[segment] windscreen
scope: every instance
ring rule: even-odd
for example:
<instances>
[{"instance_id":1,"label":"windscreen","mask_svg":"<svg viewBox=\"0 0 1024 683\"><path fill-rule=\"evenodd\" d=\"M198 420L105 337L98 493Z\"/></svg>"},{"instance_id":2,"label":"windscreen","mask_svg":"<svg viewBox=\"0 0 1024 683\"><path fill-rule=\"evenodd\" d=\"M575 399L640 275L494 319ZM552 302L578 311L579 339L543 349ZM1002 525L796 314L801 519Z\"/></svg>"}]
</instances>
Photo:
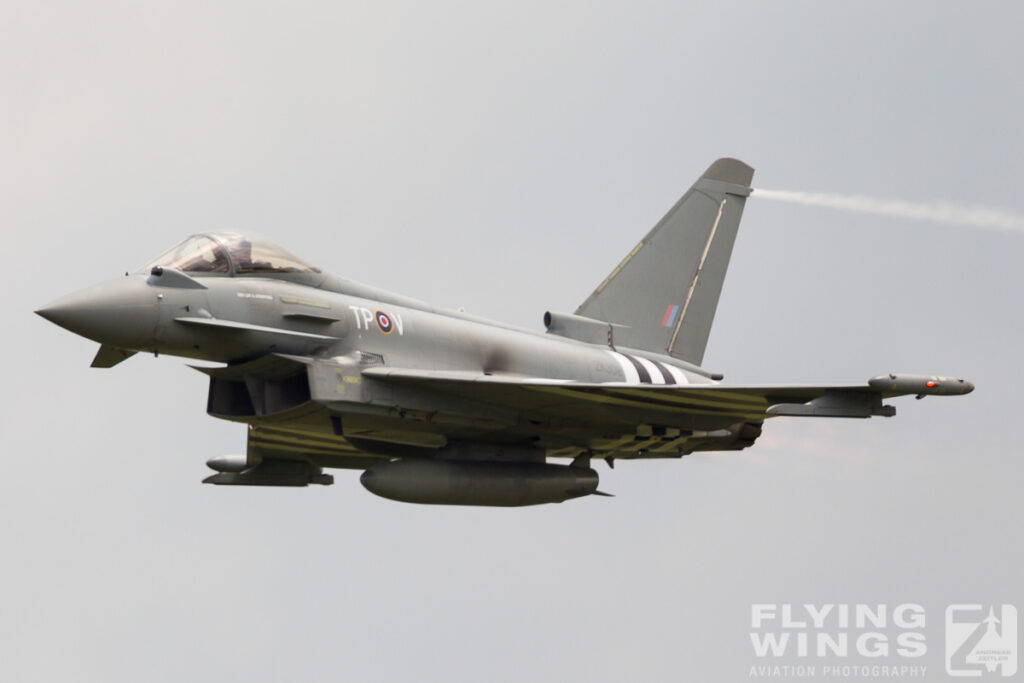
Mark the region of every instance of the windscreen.
<instances>
[{"instance_id":1,"label":"windscreen","mask_svg":"<svg viewBox=\"0 0 1024 683\"><path fill-rule=\"evenodd\" d=\"M151 262L145 267L146 271L157 265L191 273L229 273L229 261L224 249L213 239L203 236L193 236Z\"/></svg>"}]
</instances>

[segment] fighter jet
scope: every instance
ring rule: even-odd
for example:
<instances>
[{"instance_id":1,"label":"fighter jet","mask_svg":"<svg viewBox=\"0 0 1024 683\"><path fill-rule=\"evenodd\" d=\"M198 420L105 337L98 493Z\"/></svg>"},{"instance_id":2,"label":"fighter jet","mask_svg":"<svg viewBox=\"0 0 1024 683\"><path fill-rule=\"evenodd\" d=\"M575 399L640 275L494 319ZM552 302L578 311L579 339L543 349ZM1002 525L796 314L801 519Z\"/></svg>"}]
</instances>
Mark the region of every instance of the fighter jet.
<instances>
[{"instance_id":1,"label":"fighter jet","mask_svg":"<svg viewBox=\"0 0 1024 683\"><path fill-rule=\"evenodd\" d=\"M135 272L67 296L35 312L49 321L101 344L92 367L110 368L139 352L180 356L218 364L195 368L209 376L208 414L248 425L245 455L219 455L206 461L214 473L203 482L237 486L302 486L334 483L326 468L362 469L361 482L373 494L400 501L431 504L517 506L558 502L600 493L592 460L678 458L698 451L733 451L753 446L766 419L783 416L864 418L895 415L888 397L968 394L973 384L951 377L884 374L853 386L755 386L726 384L701 366L745 201L751 192L752 168L734 158L716 160L573 313L547 311L542 332L518 328L431 305L329 274L271 242L229 232L194 235Z\"/></svg>"}]
</instances>

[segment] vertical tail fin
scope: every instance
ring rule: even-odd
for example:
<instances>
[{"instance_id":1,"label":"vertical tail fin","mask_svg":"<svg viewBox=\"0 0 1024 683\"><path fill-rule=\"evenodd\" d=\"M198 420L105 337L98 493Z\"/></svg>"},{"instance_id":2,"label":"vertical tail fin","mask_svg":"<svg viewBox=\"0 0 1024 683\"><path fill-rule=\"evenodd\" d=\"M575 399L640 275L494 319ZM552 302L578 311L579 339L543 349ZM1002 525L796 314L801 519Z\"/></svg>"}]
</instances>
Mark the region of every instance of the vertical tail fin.
<instances>
[{"instance_id":1,"label":"vertical tail fin","mask_svg":"<svg viewBox=\"0 0 1024 683\"><path fill-rule=\"evenodd\" d=\"M664 353L698 365L702 362L746 198L751 192L752 168L734 158L716 160L659 222L611 273L576 311L578 315L627 326L626 330L616 331L614 341L616 345Z\"/></svg>"}]
</instances>

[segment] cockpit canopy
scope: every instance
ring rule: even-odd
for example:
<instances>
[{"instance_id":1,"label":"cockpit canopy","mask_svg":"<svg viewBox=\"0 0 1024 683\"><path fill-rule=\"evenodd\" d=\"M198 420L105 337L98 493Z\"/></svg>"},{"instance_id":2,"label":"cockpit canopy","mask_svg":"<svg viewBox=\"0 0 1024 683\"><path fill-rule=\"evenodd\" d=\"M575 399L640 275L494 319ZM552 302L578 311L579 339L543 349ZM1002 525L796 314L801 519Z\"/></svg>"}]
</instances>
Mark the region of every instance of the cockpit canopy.
<instances>
[{"instance_id":1,"label":"cockpit canopy","mask_svg":"<svg viewBox=\"0 0 1024 683\"><path fill-rule=\"evenodd\" d=\"M197 275L210 274L234 275L243 274L274 274L321 273L320 269L312 266L280 246L269 242L235 233L209 233L192 236L145 266L146 271L158 265Z\"/></svg>"}]
</instances>

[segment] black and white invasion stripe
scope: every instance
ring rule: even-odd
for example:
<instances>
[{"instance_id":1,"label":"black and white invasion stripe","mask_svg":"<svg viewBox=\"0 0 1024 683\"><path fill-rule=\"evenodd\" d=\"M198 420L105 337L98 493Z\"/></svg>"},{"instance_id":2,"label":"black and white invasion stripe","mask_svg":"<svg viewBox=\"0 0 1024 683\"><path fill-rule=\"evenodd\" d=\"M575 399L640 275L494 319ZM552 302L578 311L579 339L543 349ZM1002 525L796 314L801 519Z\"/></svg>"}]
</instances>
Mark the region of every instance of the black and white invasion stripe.
<instances>
[{"instance_id":1,"label":"black and white invasion stripe","mask_svg":"<svg viewBox=\"0 0 1024 683\"><path fill-rule=\"evenodd\" d=\"M633 356L615 351L607 351L616 361L622 370L626 383L637 384L672 385L684 385L688 384L685 373L680 369L662 362Z\"/></svg>"}]
</instances>

